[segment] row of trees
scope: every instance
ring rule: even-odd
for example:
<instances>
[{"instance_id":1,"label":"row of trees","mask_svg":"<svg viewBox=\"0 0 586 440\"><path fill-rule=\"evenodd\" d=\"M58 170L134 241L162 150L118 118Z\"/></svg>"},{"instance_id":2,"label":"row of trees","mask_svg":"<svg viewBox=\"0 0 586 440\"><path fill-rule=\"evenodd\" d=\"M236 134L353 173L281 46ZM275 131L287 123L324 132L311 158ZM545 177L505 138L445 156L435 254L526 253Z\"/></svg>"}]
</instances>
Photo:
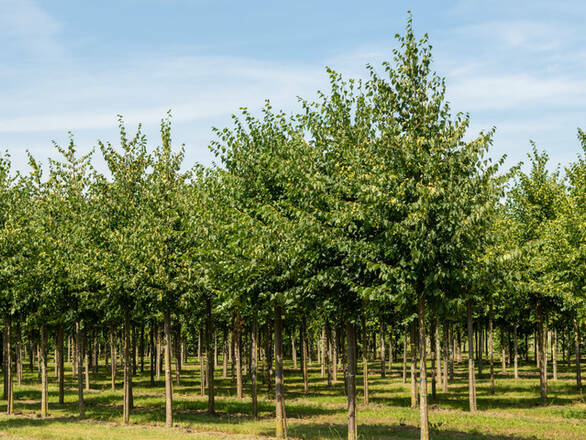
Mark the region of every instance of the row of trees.
<instances>
[{"instance_id":1,"label":"row of trees","mask_svg":"<svg viewBox=\"0 0 586 440\"><path fill-rule=\"evenodd\" d=\"M302 373L308 390L307 361L314 349L322 363L322 374L331 378L340 346L348 405L348 439L357 439L356 392L359 354L363 360L364 398L368 403L368 355L373 334L379 334L383 376L388 336L411 357L412 405L420 407L421 439L428 439L428 349L432 357L432 392L439 377L447 391L449 371L463 336L468 346L470 411L476 411L476 359L486 333L491 384L494 393L494 340L498 326L503 352L512 334L515 375L522 338L535 338L543 404L547 404L547 334L569 335L574 339L577 386L580 390L580 333L585 321L586 162L582 155L562 173L549 171L547 156L534 148L528 174L517 168L502 173L503 158L493 162L488 157L493 129L467 141L468 116L452 114L446 101L444 80L431 70L431 47L426 38L416 40L410 19L392 63L383 63L381 72L368 65L366 79L346 79L329 68L330 90L313 101L300 100L301 111L291 116L273 109L268 102L258 116L243 108L232 127L216 131L217 139L211 146L221 164L206 168L198 165L185 171L182 149L172 148L170 116L161 121L161 145L150 151L141 128L131 137L120 118L120 146L98 143L109 172L103 175L92 168L92 154L79 157L72 137L67 147L55 146L60 158L50 160L47 175L32 157L30 175L12 174L7 157L0 161L0 306L4 321L4 365L8 413L13 413L12 356L21 359L22 332L38 347L42 393L41 416L48 416L47 345L54 344L61 404L64 392L64 340L74 338L80 416L84 416L84 362L88 371L89 342L95 349L109 342L113 388L116 374L116 338L121 336L124 379L123 421L128 424L132 407L132 368L136 345L149 347L151 375L159 374L159 347L163 346L167 427L173 425L173 356L178 381L184 352L197 348L208 356L201 364L202 394L207 389L209 413L214 413L214 342L218 335L225 348L231 340L238 397L242 397L242 354L247 353L253 416L258 414L257 376L259 349L269 385L274 365L277 438L287 437L283 359L283 317L290 320L289 334L299 332ZM586 150L586 135L578 132L582 148Z\"/></svg>"}]
</instances>

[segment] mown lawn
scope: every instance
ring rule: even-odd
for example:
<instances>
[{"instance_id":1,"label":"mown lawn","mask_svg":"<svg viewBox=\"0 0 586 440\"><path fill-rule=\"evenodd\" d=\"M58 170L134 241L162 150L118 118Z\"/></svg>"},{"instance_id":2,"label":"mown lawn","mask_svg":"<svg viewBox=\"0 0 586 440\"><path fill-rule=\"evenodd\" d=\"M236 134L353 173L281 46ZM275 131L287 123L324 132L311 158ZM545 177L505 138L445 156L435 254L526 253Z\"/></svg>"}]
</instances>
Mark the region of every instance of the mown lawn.
<instances>
[{"instance_id":1,"label":"mown lawn","mask_svg":"<svg viewBox=\"0 0 586 440\"><path fill-rule=\"evenodd\" d=\"M15 386L15 416L0 415L0 438L29 439L102 439L106 440L129 439L216 439L220 438L247 439L272 436L274 429L274 406L271 395L267 395L265 386L261 384L260 417L257 421L250 417L250 401L248 397L242 400L236 399L234 385L230 379L221 379L221 371L216 370L217 388L217 416L206 416L207 400L199 395L199 368L192 360L183 370L180 386L174 388L175 428L164 429L164 389L162 379L151 388L147 369L134 382L134 406L130 426L122 426L122 375L120 371L117 392L110 391L110 377L102 365L99 377L92 377L91 391L86 391L86 420L77 418L77 389L69 368L66 377L66 401L64 405L57 404L57 386L52 367L50 371L50 416L47 420L38 418L40 393L36 372L26 372L22 386ZM447 394L439 392L436 400L431 402L430 419L433 439L483 439L488 440L571 439L586 440L586 403L576 392L572 373L561 366L558 382L549 381L549 406L539 407L539 383L534 365L522 365L520 380L514 380L510 374L502 375L497 364L496 394L490 397L487 374L478 379L478 414L468 414L467 407L466 363L457 364L455 380ZM346 414L342 375L331 390L320 376L319 367L314 363L310 370L310 394L303 395L301 376L288 361L286 375L288 430L290 438L317 439L342 439L346 437ZM394 366L392 375L383 380L377 372L378 363L372 363L370 379L370 406L362 405L362 387L358 388L359 402L358 420L360 437L366 439L418 439L418 410L409 408L410 392L408 384L402 384L398 363Z\"/></svg>"}]
</instances>

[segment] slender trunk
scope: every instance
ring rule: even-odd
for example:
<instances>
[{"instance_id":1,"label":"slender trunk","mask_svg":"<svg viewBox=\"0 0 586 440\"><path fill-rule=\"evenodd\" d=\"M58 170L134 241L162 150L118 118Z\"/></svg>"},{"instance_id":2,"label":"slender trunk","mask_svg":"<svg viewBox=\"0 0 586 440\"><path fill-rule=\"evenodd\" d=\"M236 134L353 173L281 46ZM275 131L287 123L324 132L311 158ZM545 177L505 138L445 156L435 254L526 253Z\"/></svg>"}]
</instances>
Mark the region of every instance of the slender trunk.
<instances>
[{"instance_id":1,"label":"slender trunk","mask_svg":"<svg viewBox=\"0 0 586 440\"><path fill-rule=\"evenodd\" d=\"M161 355L162 347L161 334L161 330L159 326L157 326L156 341L156 380L159 381L161 377Z\"/></svg>"},{"instance_id":2,"label":"slender trunk","mask_svg":"<svg viewBox=\"0 0 586 440\"><path fill-rule=\"evenodd\" d=\"M368 337L365 317L363 314L362 319L362 355L363 377L364 401L365 406L369 404L368 364L367 353L367 345Z\"/></svg>"},{"instance_id":3,"label":"slender trunk","mask_svg":"<svg viewBox=\"0 0 586 440\"><path fill-rule=\"evenodd\" d=\"M123 338L123 355L124 359L123 366L124 377L123 392L123 424L129 424L129 420L131 407L131 399L130 401L132 375L130 330L130 319L128 310L125 310L124 315Z\"/></svg>"},{"instance_id":4,"label":"slender trunk","mask_svg":"<svg viewBox=\"0 0 586 440\"><path fill-rule=\"evenodd\" d=\"M20 388L22 382L23 374L23 353L22 351L23 347L22 340L22 336L20 324L17 324L16 329L16 338L17 336L16 345L17 367L17 384ZM26 345L25 350L26 352Z\"/></svg>"},{"instance_id":5,"label":"slender trunk","mask_svg":"<svg viewBox=\"0 0 586 440\"><path fill-rule=\"evenodd\" d=\"M150 343L149 354L150 360L149 364L150 382L151 386L155 386L155 327L153 322L150 329Z\"/></svg>"},{"instance_id":6,"label":"slender trunk","mask_svg":"<svg viewBox=\"0 0 586 440\"><path fill-rule=\"evenodd\" d=\"M469 408L470 412L477 412L476 393L476 383L474 359L474 337L472 315L472 304L470 299L467 300L467 319L468 341L468 374L469 378L468 382L469 394Z\"/></svg>"},{"instance_id":7,"label":"slender trunk","mask_svg":"<svg viewBox=\"0 0 586 440\"><path fill-rule=\"evenodd\" d=\"M7 414L10 415L14 413L13 398L14 398L13 389L13 383L11 361L12 352L11 343L11 317L8 315L6 315L5 320L5 333L4 333L6 349L5 356L5 371L7 388L6 390L7 410Z\"/></svg>"},{"instance_id":8,"label":"slender trunk","mask_svg":"<svg viewBox=\"0 0 586 440\"><path fill-rule=\"evenodd\" d=\"M490 394L493 395L495 394L495 386L494 367L493 344L493 300L491 296L490 300L489 311L489 326L488 345L489 359L490 381Z\"/></svg>"},{"instance_id":9,"label":"slender trunk","mask_svg":"<svg viewBox=\"0 0 586 440\"><path fill-rule=\"evenodd\" d=\"M440 383L441 381L441 373L440 373L436 363L436 352L438 344L437 345L439 335L436 327L437 321L432 319L431 326L431 336L435 338L435 345L433 340L430 340L431 358L431 377L432 399L435 401L437 397L436 382L436 369L438 370L437 372L440 377Z\"/></svg>"},{"instance_id":10,"label":"slender trunk","mask_svg":"<svg viewBox=\"0 0 586 440\"><path fill-rule=\"evenodd\" d=\"M275 377L276 405L276 436L278 439L287 438L287 428L285 407L284 394L283 360L282 343L282 313L280 305L275 305L274 312L275 354L275 362L276 366Z\"/></svg>"},{"instance_id":11,"label":"slender trunk","mask_svg":"<svg viewBox=\"0 0 586 440\"><path fill-rule=\"evenodd\" d=\"M64 332L63 323L60 319L57 334L57 338L56 345L57 343L58 361L58 370L59 392L59 404L64 404L64 340Z\"/></svg>"},{"instance_id":12,"label":"slender trunk","mask_svg":"<svg viewBox=\"0 0 586 440\"><path fill-rule=\"evenodd\" d=\"M110 340L111 362L111 387L112 391L115 391L116 380L117 360L116 346L115 333L113 326L110 331Z\"/></svg>"},{"instance_id":13,"label":"slender trunk","mask_svg":"<svg viewBox=\"0 0 586 440\"><path fill-rule=\"evenodd\" d=\"M409 332L407 327L405 330L403 345L403 356L402 381L404 385L406 383L407 371L407 355L408 349L407 351L408 341L408 334Z\"/></svg>"},{"instance_id":14,"label":"slender trunk","mask_svg":"<svg viewBox=\"0 0 586 440\"><path fill-rule=\"evenodd\" d=\"M83 384L82 373L81 368L77 368L77 374L78 396L78 403L80 418L85 418L85 405L83 391ZM74 359L78 366L79 366L81 359L81 350L82 340L81 325L80 321L76 321L75 336Z\"/></svg>"},{"instance_id":15,"label":"slender trunk","mask_svg":"<svg viewBox=\"0 0 586 440\"><path fill-rule=\"evenodd\" d=\"M206 343L207 365L207 374L208 396L208 414L211 415L215 414L215 399L214 378L215 354L212 350L212 336L214 333L211 299L206 295Z\"/></svg>"},{"instance_id":16,"label":"slender trunk","mask_svg":"<svg viewBox=\"0 0 586 440\"><path fill-rule=\"evenodd\" d=\"M308 381L308 368L307 361L308 353L307 330L307 326L305 316L302 320L300 333L301 339L301 346L302 344L301 350L302 360L301 358L302 366L302 373L304 388L304 393L307 394L309 386Z\"/></svg>"},{"instance_id":17,"label":"slender trunk","mask_svg":"<svg viewBox=\"0 0 586 440\"><path fill-rule=\"evenodd\" d=\"M557 347L558 343L557 338L557 329L553 329L552 350L552 358L553 380L557 381L558 372L557 371Z\"/></svg>"},{"instance_id":18,"label":"slender trunk","mask_svg":"<svg viewBox=\"0 0 586 440\"><path fill-rule=\"evenodd\" d=\"M423 296L420 292L418 300L419 335L420 367L420 440L429 440L428 404L427 403L427 383L426 360L426 344L425 301Z\"/></svg>"},{"instance_id":19,"label":"slender trunk","mask_svg":"<svg viewBox=\"0 0 586 440\"><path fill-rule=\"evenodd\" d=\"M386 344L385 339L385 326L383 321L381 319L380 328L380 350L381 372L381 378L385 378L386 376L386 357L385 348Z\"/></svg>"},{"instance_id":20,"label":"slender trunk","mask_svg":"<svg viewBox=\"0 0 586 440\"><path fill-rule=\"evenodd\" d=\"M331 328L328 322L326 325L327 348L326 351L326 361L327 385L329 389L332 387L332 378L331 363L332 355L331 332Z\"/></svg>"},{"instance_id":21,"label":"slender trunk","mask_svg":"<svg viewBox=\"0 0 586 440\"><path fill-rule=\"evenodd\" d=\"M348 425L348 440L358 440L356 413L356 373L357 367L356 344L356 329L354 324L347 320L346 325L347 347L347 363L348 365L346 377L347 389ZM383 336L385 334L381 332Z\"/></svg>"},{"instance_id":22,"label":"slender trunk","mask_svg":"<svg viewBox=\"0 0 586 440\"><path fill-rule=\"evenodd\" d=\"M233 336L234 344L234 360L236 372L236 392L238 400L243 398L242 372L241 359L241 336L242 326L240 314L239 312L236 312L234 323L234 332Z\"/></svg>"},{"instance_id":23,"label":"slender trunk","mask_svg":"<svg viewBox=\"0 0 586 440\"><path fill-rule=\"evenodd\" d=\"M205 362L203 356L203 352L202 345L203 343L202 332L201 329L198 333L198 355L200 371L200 395L203 396L205 395L206 381L206 371Z\"/></svg>"},{"instance_id":24,"label":"slender trunk","mask_svg":"<svg viewBox=\"0 0 586 440\"><path fill-rule=\"evenodd\" d=\"M272 387L273 359L274 347L272 341L272 337L269 324L265 326L265 349L266 371L267 389L267 393L272 393Z\"/></svg>"},{"instance_id":25,"label":"slender trunk","mask_svg":"<svg viewBox=\"0 0 586 440\"><path fill-rule=\"evenodd\" d=\"M227 378L227 354L228 350L227 337L227 333L225 330L223 336L223 341L222 345L223 349L222 358L222 378L225 379Z\"/></svg>"},{"instance_id":26,"label":"slender trunk","mask_svg":"<svg viewBox=\"0 0 586 440\"><path fill-rule=\"evenodd\" d=\"M574 334L575 345L576 367L576 379L577 389L578 393L582 393L581 365L581 341L580 322L576 317L574 320L575 331Z\"/></svg>"},{"instance_id":27,"label":"slender trunk","mask_svg":"<svg viewBox=\"0 0 586 440\"><path fill-rule=\"evenodd\" d=\"M140 341L140 372L144 374L144 366L145 346L145 342L144 338L145 334L145 326L143 325L141 326Z\"/></svg>"},{"instance_id":28,"label":"slender trunk","mask_svg":"<svg viewBox=\"0 0 586 440\"><path fill-rule=\"evenodd\" d=\"M87 391L89 391L90 387L89 368L89 358L88 351L89 353L88 345L88 341L87 332L84 331L84 340L83 345L84 349L83 353L84 367L85 389Z\"/></svg>"},{"instance_id":29,"label":"slender trunk","mask_svg":"<svg viewBox=\"0 0 586 440\"><path fill-rule=\"evenodd\" d=\"M514 378L517 379L519 378L518 371L518 339L517 328L518 327L514 326L513 331L514 332L513 337L513 348L514 374Z\"/></svg>"},{"instance_id":30,"label":"slender trunk","mask_svg":"<svg viewBox=\"0 0 586 440\"><path fill-rule=\"evenodd\" d=\"M325 325L323 325L321 330L320 351L320 367L321 379L325 378L325 360L326 356L325 351L326 353L326 332Z\"/></svg>"},{"instance_id":31,"label":"slender trunk","mask_svg":"<svg viewBox=\"0 0 586 440\"><path fill-rule=\"evenodd\" d=\"M47 339L48 335L47 333L46 324L43 323L41 326L40 339L40 349L41 383L41 417L45 419L48 415L48 383L47 360Z\"/></svg>"},{"instance_id":32,"label":"slender trunk","mask_svg":"<svg viewBox=\"0 0 586 440\"><path fill-rule=\"evenodd\" d=\"M448 334L449 334L448 338L449 342L448 346L449 370L449 377L450 381L454 381L454 358L455 354L453 325L451 323L448 328Z\"/></svg>"},{"instance_id":33,"label":"slender trunk","mask_svg":"<svg viewBox=\"0 0 586 440\"><path fill-rule=\"evenodd\" d=\"M173 423L172 383L171 368L171 322L170 312L166 311L164 314L164 327L165 347L164 351L165 385L165 404L166 426L168 428L172 427Z\"/></svg>"},{"instance_id":34,"label":"slender trunk","mask_svg":"<svg viewBox=\"0 0 586 440\"><path fill-rule=\"evenodd\" d=\"M546 351L545 342L544 325L543 308L541 296L538 296L537 305L537 327L538 349L539 368L540 388L540 404L544 407L547 403L547 388L546 365L546 360L545 355Z\"/></svg>"},{"instance_id":35,"label":"slender trunk","mask_svg":"<svg viewBox=\"0 0 586 440\"><path fill-rule=\"evenodd\" d=\"M442 378L441 361L441 345L440 332L441 326L438 318L437 320L434 333L435 341L436 362L437 380L437 384L443 387L444 378Z\"/></svg>"},{"instance_id":36,"label":"slender trunk","mask_svg":"<svg viewBox=\"0 0 586 440\"><path fill-rule=\"evenodd\" d=\"M258 418L259 413L258 409L257 386L257 364L258 342L258 323L256 317L253 319L251 333L251 390L252 410L252 414L255 419Z\"/></svg>"},{"instance_id":37,"label":"slender trunk","mask_svg":"<svg viewBox=\"0 0 586 440\"><path fill-rule=\"evenodd\" d=\"M332 339L330 343L332 348L332 379L333 383L337 383L337 379L338 357L338 347L337 340L338 332L334 329L330 332L332 333L331 338Z\"/></svg>"},{"instance_id":38,"label":"slender trunk","mask_svg":"<svg viewBox=\"0 0 586 440\"><path fill-rule=\"evenodd\" d=\"M2 361L3 383L3 396L2 394L3 399L8 399L8 384L7 365L7 361L8 357L7 352L7 342L8 340L6 323L3 330L2 345Z\"/></svg>"},{"instance_id":39,"label":"slender trunk","mask_svg":"<svg viewBox=\"0 0 586 440\"><path fill-rule=\"evenodd\" d=\"M296 335L295 328L293 328L291 334L291 351L292 355L293 367L296 370L298 368L297 361L296 342L295 344Z\"/></svg>"},{"instance_id":40,"label":"slender trunk","mask_svg":"<svg viewBox=\"0 0 586 440\"><path fill-rule=\"evenodd\" d=\"M411 324L411 336L410 340L411 348L411 408L417 408L417 400L418 388L416 374L417 352L417 326L415 320Z\"/></svg>"},{"instance_id":41,"label":"slender trunk","mask_svg":"<svg viewBox=\"0 0 586 440\"><path fill-rule=\"evenodd\" d=\"M442 391L447 394L448 390L448 371L449 349L449 328L448 324L444 321L443 330L443 377L444 379L442 384L443 386Z\"/></svg>"},{"instance_id":42,"label":"slender trunk","mask_svg":"<svg viewBox=\"0 0 586 440\"><path fill-rule=\"evenodd\" d=\"M175 369L176 385L180 387L181 377L181 352L180 341L181 337L180 332L180 327L178 327L176 332L176 336L174 340L173 348L174 346L175 365Z\"/></svg>"},{"instance_id":43,"label":"slender trunk","mask_svg":"<svg viewBox=\"0 0 586 440\"><path fill-rule=\"evenodd\" d=\"M218 350L217 337L217 333L214 333L214 368L218 368L219 364L218 363Z\"/></svg>"}]
</instances>

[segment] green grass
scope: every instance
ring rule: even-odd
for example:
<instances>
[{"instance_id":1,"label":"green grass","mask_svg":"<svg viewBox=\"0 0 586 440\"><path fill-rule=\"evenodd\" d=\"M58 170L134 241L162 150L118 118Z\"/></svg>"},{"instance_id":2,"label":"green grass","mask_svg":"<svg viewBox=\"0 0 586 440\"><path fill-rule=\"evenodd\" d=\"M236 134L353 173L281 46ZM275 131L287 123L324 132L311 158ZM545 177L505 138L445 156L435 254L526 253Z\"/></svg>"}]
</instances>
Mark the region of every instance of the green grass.
<instances>
[{"instance_id":1,"label":"green grass","mask_svg":"<svg viewBox=\"0 0 586 440\"><path fill-rule=\"evenodd\" d=\"M199 395L199 367L192 361L183 369L180 386L174 387L174 429L164 429L164 384L159 380L153 388L149 384L148 370L136 377L134 383L134 404L130 426L122 426L122 375L119 371L116 393L111 391L109 373L102 365L98 377L92 377L91 390L86 392L86 420L77 418L77 389L69 367L66 376L65 405L57 404L57 385L54 375L50 373L49 418L39 419L40 393L36 372L26 372L22 386L15 386L15 416L0 415L0 438L45 439L215 439L221 438L248 439L272 436L274 431L274 410L273 395L267 395L266 386L260 385L260 419L254 420L250 415L250 398L236 399L232 379L221 379L221 371L216 370L216 416L206 415L207 399ZM447 394L438 392L437 399L431 401L430 421L433 439L509 440L554 439L582 440L586 438L586 404L576 392L573 372L560 365L559 381L549 381L549 406L539 407L539 382L534 365L521 365L521 379L515 381L510 374L502 375L497 364L496 394L490 397L487 374L478 379L478 414L467 413L467 388L465 362L456 367L456 376ZM322 379L316 362L310 369L310 393L304 396L301 376L288 361L285 377L288 430L290 438L317 439L342 439L346 437L346 413L342 374L331 390ZM392 375L383 380L378 373L379 363L371 363L369 406L362 405L362 386L358 388L358 418L360 439L418 439L418 410L410 408L410 388L401 382L398 363L394 365ZM362 385L362 377L358 377L358 384Z\"/></svg>"}]
</instances>

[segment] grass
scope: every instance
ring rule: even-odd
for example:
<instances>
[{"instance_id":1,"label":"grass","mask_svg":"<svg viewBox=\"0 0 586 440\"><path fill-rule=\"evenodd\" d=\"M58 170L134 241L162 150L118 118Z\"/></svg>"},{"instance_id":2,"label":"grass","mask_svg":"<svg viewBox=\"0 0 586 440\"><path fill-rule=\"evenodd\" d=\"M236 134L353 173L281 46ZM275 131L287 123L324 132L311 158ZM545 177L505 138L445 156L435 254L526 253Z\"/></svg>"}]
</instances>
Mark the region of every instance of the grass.
<instances>
[{"instance_id":1,"label":"grass","mask_svg":"<svg viewBox=\"0 0 586 440\"><path fill-rule=\"evenodd\" d=\"M40 389L36 372L26 372L21 386L15 386L15 416L0 415L0 438L29 439L94 439L98 440L139 439L253 439L272 436L274 432L274 402L262 383L259 399L260 417L255 421L250 415L250 398L236 399L232 379L221 379L221 369L216 371L216 416L206 415L207 399L199 395L199 368L192 359L183 369L180 386L174 386L174 428L164 429L164 382L158 381L153 388L149 382L148 367L134 379L134 409L131 414L131 426L122 426L122 373L118 374L117 391L111 392L109 372L102 365L96 378L92 376L91 390L86 391L86 420L77 418L77 389L69 367L66 376L65 404L57 404L57 385L54 375L50 373L49 418L41 419L38 414L40 409ZM508 440L551 439L581 440L586 438L586 405L575 389L574 373L560 364L558 381L549 381L548 407L539 406L539 383L536 368L531 364L522 364L520 372L521 378L515 381L510 373L500 374L500 364L496 365L496 395L490 396L487 374L478 378L478 414L467 413L467 386L466 363L456 364L455 379L446 394L438 392L437 399L431 401L430 421L433 439ZM290 438L317 439L342 439L346 437L346 416L343 375L331 390L321 376L316 362L310 367L310 392L304 396L301 374L288 361L285 374L288 429ZM365 439L418 439L418 409L410 409L410 389L408 384L402 384L399 363L394 365L392 374L383 379L378 375L379 362L370 364L370 405L362 406L362 386L358 388L358 411L359 437ZM362 385L362 377L358 377L358 384Z\"/></svg>"}]
</instances>

